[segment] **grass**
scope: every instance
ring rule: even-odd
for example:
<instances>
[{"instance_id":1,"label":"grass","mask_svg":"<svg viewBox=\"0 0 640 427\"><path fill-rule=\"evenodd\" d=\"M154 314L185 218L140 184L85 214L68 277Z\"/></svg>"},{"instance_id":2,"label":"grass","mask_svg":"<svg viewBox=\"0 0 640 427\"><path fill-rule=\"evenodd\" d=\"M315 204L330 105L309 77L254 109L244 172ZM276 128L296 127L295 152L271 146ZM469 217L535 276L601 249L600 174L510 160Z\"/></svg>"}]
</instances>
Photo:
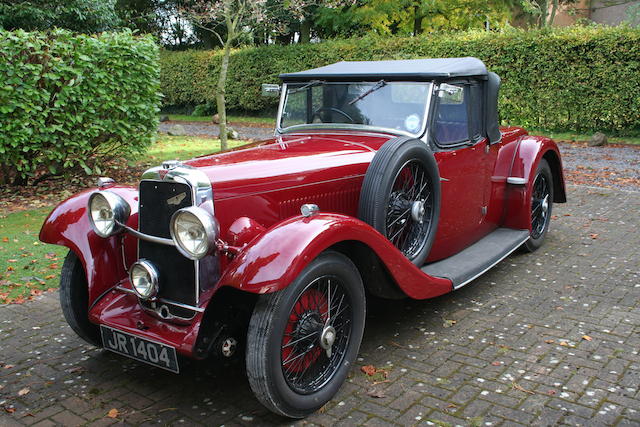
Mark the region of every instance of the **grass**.
<instances>
[{"instance_id":1,"label":"grass","mask_svg":"<svg viewBox=\"0 0 640 427\"><path fill-rule=\"evenodd\" d=\"M131 159L129 163L154 164L158 164L165 160L187 160L199 156L214 153L220 150L220 140L212 138L204 138L188 136L175 136L161 135L143 156ZM237 147L246 144L248 141L238 140L229 140L228 144L230 148Z\"/></svg>"},{"instance_id":2,"label":"grass","mask_svg":"<svg viewBox=\"0 0 640 427\"><path fill-rule=\"evenodd\" d=\"M591 140L591 134L583 134L572 132L554 132L538 129L529 130L530 134L546 136L557 141L581 141L583 142ZM636 145L640 145L640 137L608 137L608 141L611 143Z\"/></svg>"},{"instance_id":3,"label":"grass","mask_svg":"<svg viewBox=\"0 0 640 427\"><path fill-rule=\"evenodd\" d=\"M38 241L38 235L44 220L52 207L41 208L0 215L0 303L21 303L33 297L58 287L61 267L68 249L64 247L46 244ZM198 156L220 151L220 143L219 139L182 136L159 136L157 140L144 156L136 159L129 159L129 163L133 170L152 165L157 165L163 161L172 159L185 160ZM229 141L229 146L234 147L246 144L246 141Z\"/></svg>"},{"instance_id":4,"label":"grass","mask_svg":"<svg viewBox=\"0 0 640 427\"><path fill-rule=\"evenodd\" d=\"M63 247L44 244L38 241L38 236L41 225L51 209L46 207L41 209L19 212L0 217L0 267L4 266L0 272L0 303L7 303L11 302L20 303L34 296L39 295L48 290L58 287L60 271L67 249Z\"/></svg>"},{"instance_id":5,"label":"grass","mask_svg":"<svg viewBox=\"0 0 640 427\"><path fill-rule=\"evenodd\" d=\"M275 117L261 117L246 115L227 115L227 122L244 122L265 125L263 124L274 125L275 123ZM169 114L168 116L170 120L177 121L186 121L207 122L211 121L212 116L197 116L185 115Z\"/></svg>"}]
</instances>

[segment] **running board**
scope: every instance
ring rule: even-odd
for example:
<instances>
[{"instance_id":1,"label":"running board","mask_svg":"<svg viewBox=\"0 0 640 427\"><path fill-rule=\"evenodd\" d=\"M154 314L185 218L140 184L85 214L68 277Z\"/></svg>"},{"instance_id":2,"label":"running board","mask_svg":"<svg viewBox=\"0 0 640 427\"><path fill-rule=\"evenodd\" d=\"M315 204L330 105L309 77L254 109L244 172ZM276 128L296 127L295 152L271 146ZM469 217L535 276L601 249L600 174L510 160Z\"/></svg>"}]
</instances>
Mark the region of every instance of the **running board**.
<instances>
[{"instance_id":1,"label":"running board","mask_svg":"<svg viewBox=\"0 0 640 427\"><path fill-rule=\"evenodd\" d=\"M429 275L448 279L452 281L454 289L460 288L480 276L509 255L529 239L529 231L506 228L498 228L477 242L458 253L448 258L423 266L420 270Z\"/></svg>"}]
</instances>

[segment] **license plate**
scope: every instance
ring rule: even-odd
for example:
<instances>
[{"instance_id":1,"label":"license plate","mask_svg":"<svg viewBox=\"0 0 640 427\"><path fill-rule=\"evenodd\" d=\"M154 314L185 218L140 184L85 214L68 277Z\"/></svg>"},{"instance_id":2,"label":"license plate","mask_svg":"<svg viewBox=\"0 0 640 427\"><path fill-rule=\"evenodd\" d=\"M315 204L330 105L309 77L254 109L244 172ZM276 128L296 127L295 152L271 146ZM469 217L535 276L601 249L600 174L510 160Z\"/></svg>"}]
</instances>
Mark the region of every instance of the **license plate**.
<instances>
[{"instance_id":1,"label":"license plate","mask_svg":"<svg viewBox=\"0 0 640 427\"><path fill-rule=\"evenodd\" d=\"M156 342L152 341L118 330L100 324L104 348L114 352L157 367L171 371L179 374L179 370L175 348Z\"/></svg>"}]
</instances>

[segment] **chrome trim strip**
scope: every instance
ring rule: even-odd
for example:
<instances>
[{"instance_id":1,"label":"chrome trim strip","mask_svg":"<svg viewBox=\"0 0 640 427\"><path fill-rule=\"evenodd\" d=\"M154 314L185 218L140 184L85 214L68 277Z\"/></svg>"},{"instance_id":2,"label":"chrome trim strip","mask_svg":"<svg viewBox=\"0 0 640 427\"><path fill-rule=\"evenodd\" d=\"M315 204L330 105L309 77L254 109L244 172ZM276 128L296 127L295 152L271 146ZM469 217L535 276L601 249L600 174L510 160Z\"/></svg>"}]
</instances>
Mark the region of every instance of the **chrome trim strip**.
<instances>
[{"instance_id":1,"label":"chrome trim strip","mask_svg":"<svg viewBox=\"0 0 640 427\"><path fill-rule=\"evenodd\" d=\"M162 298L157 298L159 302L167 304L201 313L206 310L203 308L197 307L185 304ZM136 296L138 295L131 289L126 288L120 285L118 285L113 289Z\"/></svg>"},{"instance_id":2,"label":"chrome trim strip","mask_svg":"<svg viewBox=\"0 0 640 427\"><path fill-rule=\"evenodd\" d=\"M517 185L525 185L527 182L525 178L515 177L508 177L506 181L508 184Z\"/></svg>"},{"instance_id":3,"label":"chrome trim strip","mask_svg":"<svg viewBox=\"0 0 640 427\"><path fill-rule=\"evenodd\" d=\"M128 226L124 226L124 229L136 237L140 239L154 243L170 246L175 246L175 242L171 239L169 239L148 235L140 232Z\"/></svg>"},{"instance_id":4,"label":"chrome trim strip","mask_svg":"<svg viewBox=\"0 0 640 427\"><path fill-rule=\"evenodd\" d=\"M530 237L528 234L526 238L525 238L519 243L511 250L502 257L498 259L495 263L493 263L485 269L476 275L464 282L458 285L453 287L454 290L460 289L462 287L471 282L485 273L496 265L510 255L529 239Z\"/></svg>"},{"instance_id":5,"label":"chrome trim strip","mask_svg":"<svg viewBox=\"0 0 640 427\"><path fill-rule=\"evenodd\" d=\"M201 313L202 313L206 310L203 308L197 307L181 303L166 299L162 298L158 298L161 303L169 304L178 307L194 311Z\"/></svg>"}]
</instances>

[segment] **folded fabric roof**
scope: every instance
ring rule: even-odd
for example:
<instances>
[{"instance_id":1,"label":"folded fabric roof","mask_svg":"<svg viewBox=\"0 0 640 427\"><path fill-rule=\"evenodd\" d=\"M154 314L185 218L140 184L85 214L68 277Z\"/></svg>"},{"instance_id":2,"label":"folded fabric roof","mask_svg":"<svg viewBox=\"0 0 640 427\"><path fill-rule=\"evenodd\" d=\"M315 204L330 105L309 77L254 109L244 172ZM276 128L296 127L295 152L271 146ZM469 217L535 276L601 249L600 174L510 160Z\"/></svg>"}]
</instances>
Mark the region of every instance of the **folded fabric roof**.
<instances>
[{"instance_id":1,"label":"folded fabric roof","mask_svg":"<svg viewBox=\"0 0 640 427\"><path fill-rule=\"evenodd\" d=\"M474 77L486 79L488 74L485 64L481 60L471 57L464 57L460 58L444 58L372 61L343 61L321 67L293 73L280 74L280 78L284 81L305 81L313 79L330 80L350 79L373 80L385 79L390 80L444 80L459 77Z\"/></svg>"}]
</instances>

